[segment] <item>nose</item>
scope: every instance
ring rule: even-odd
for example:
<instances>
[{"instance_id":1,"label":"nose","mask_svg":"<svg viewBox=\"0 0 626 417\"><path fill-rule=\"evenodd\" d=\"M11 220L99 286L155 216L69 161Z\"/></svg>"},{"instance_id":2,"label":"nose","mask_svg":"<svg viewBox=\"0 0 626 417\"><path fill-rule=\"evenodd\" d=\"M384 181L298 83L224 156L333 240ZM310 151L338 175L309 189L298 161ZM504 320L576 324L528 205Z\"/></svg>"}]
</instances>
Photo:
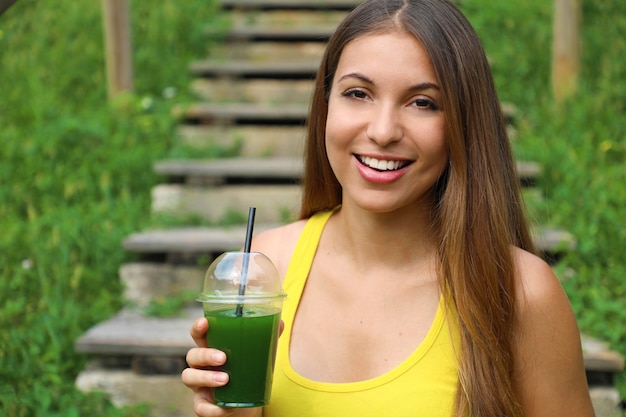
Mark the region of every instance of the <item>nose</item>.
<instances>
[{"instance_id":1,"label":"nose","mask_svg":"<svg viewBox=\"0 0 626 417\"><path fill-rule=\"evenodd\" d=\"M377 143L379 146L384 147L398 141L402 138L403 131L400 120L399 110L390 105L385 105L381 104L374 107L368 123L367 132L369 139Z\"/></svg>"}]
</instances>

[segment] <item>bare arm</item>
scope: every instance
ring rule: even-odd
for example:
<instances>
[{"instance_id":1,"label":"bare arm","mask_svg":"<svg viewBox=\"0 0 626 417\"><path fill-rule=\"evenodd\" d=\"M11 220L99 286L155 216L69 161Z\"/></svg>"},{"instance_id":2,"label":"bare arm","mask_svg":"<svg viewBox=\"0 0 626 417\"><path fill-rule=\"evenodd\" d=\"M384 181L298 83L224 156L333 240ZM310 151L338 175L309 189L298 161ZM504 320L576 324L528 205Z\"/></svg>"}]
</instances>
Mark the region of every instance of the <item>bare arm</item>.
<instances>
[{"instance_id":1,"label":"bare arm","mask_svg":"<svg viewBox=\"0 0 626 417\"><path fill-rule=\"evenodd\" d=\"M530 417L593 417L594 413L587 384L583 360L580 335L575 318L566 295L557 279L548 265L534 256L519 250L515 256L519 277L518 298L519 318L517 323L516 358L517 376L516 381L525 416Z\"/></svg>"}]
</instances>

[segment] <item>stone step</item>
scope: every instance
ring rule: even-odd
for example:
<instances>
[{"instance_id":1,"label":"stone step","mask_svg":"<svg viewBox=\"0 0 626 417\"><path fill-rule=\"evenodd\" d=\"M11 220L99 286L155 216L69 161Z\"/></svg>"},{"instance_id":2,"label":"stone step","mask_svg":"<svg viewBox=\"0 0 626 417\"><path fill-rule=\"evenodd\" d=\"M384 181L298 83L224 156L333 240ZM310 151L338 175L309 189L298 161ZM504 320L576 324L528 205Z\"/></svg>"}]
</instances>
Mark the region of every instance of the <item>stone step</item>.
<instances>
[{"instance_id":1,"label":"stone step","mask_svg":"<svg viewBox=\"0 0 626 417\"><path fill-rule=\"evenodd\" d=\"M193 392L184 385L181 381L180 373L168 375L149 375L139 374L129 369L113 369L102 367L98 361L92 361L78 376L76 380L76 387L84 392L104 392L116 407L120 407L143 405L149 405L149 417L188 417L194 415L193 408Z\"/></svg>"},{"instance_id":2,"label":"stone step","mask_svg":"<svg viewBox=\"0 0 626 417\"><path fill-rule=\"evenodd\" d=\"M251 42L231 40L229 43L221 43L212 47L209 52L209 55L212 60L221 61L230 60L242 62L288 62L313 61L320 62L326 45L324 42L313 41L303 42L295 42L259 41Z\"/></svg>"},{"instance_id":3,"label":"stone step","mask_svg":"<svg viewBox=\"0 0 626 417\"><path fill-rule=\"evenodd\" d=\"M186 351L194 345L189 333L190 325L195 318L202 316L201 305L181 310L177 317L166 318L148 317L132 309L124 309L111 318L94 326L76 340L75 346L78 353L108 356L161 356L184 357Z\"/></svg>"},{"instance_id":4,"label":"stone step","mask_svg":"<svg viewBox=\"0 0 626 417\"><path fill-rule=\"evenodd\" d=\"M316 10L322 9L329 10L350 10L361 2L358 0L317 0L313 1L293 0L219 0L221 7L226 10L233 9L260 9L264 10L281 9L293 9Z\"/></svg>"},{"instance_id":5,"label":"stone step","mask_svg":"<svg viewBox=\"0 0 626 417\"><path fill-rule=\"evenodd\" d=\"M156 229L134 233L125 238L122 245L126 251L142 254L156 254L179 253L210 255L220 254L227 251L239 250L243 247L246 233L246 225L239 225L212 227L185 227L162 229ZM267 223L257 222L254 228L254 234L279 225L279 223Z\"/></svg>"},{"instance_id":6,"label":"stone step","mask_svg":"<svg viewBox=\"0 0 626 417\"><path fill-rule=\"evenodd\" d=\"M583 344L583 349L585 368L596 373L598 375L592 375L588 378L593 385L612 385L614 381L612 378L615 374L624 371L625 365L624 358L617 352L611 350L606 343L592 337L584 335L582 338Z\"/></svg>"},{"instance_id":7,"label":"stone step","mask_svg":"<svg viewBox=\"0 0 626 417\"><path fill-rule=\"evenodd\" d=\"M212 25L205 28L205 34L210 37L220 36L229 42L235 40L258 41L265 41L269 40L290 42L299 41L305 41L326 42L334 32L339 23L345 16L345 12L321 10L276 10L263 12L235 11L230 14L230 25L225 35L222 29Z\"/></svg>"},{"instance_id":8,"label":"stone step","mask_svg":"<svg viewBox=\"0 0 626 417\"><path fill-rule=\"evenodd\" d=\"M181 177L196 183L200 179L211 179L213 183L231 183L243 179L258 179L263 183L270 181L277 183L283 183L287 181L294 183L301 179L303 171L303 162L301 158L291 157L266 157L264 158L231 158L204 160L171 160L157 161L153 168L157 174L170 177Z\"/></svg>"},{"instance_id":9,"label":"stone step","mask_svg":"<svg viewBox=\"0 0 626 417\"><path fill-rule=\"evenodd\" d=\"M281 157L302 155L304 148L305 128L301 126L258 126L250 125L246 126L194 125L180 125L177 129L177 139L184 145L196 148L199 150L208 148L235 149L240 157Z\"/></svg>"},{"instance_id":10,"label":"stone step","mask_svg":"<svg viewBox=\"0 0 626 417\"><path fill-rule=\"evenodd\" d=\"M292 60L282 61L243 61L227 60L229 61L209 59L195 62L190 65L190 70L193 75L201 77L228 77L249 78L304 79L313 80L319 66L319 60L300 60L296 61Z\"/></svg>"},{"instance_id":11,"label":"stone step","mask_svg":"<svg viewBox=\"0 0 626 417\"><path fill-rule=\"evenodd\" d=\"M203 103L197 103L185 106L176 106L173 111L174 116L184 119L187 123L206 124L233 124L266 125L304 125L307 116L308 106L304 105L288 104L231 103L216 103L207 102Z\"/></svg>"},{"instance_id":12,"label":"stone step","mask_svg":"<svg viewBox=\"0 0 626 417\"><path fill-rule=\"evenodd\" d=\"M152 253L142 253L143 258L149 258L151 261L140 261L125 263L119 269L119 277L124 289L124 299L127 305L140 309L146 309L154 302L161 302L165 300L200 291L206 268L223 250L218 253L200 252L177 252L171 251ZM132 244L133 234L126 240L130 239L128 243ZM179 305L187 305L180 299ZM187 248L181 246L181 251ZM200 262L201 257L204 261Z\"/></svg>"},{"instance_id":13,"label":"stone step","mask_svg":"<svg viewBox=\"0 0 626 417\"><path fill-rule=\"evenodd\" d=\"M249 206L257 206L256 218L258 222L282 222L295 220L299 211L301 190L299 185L227 185L216 187L207 187L191 184L161 184L152 188L152 213L160 213L178 217L197 217L209 222L218 224L235 215L244 220Z\"/></svg>"},{"instance_id":14,"label":"stone step","mask_svg":"<svg viewBox=\"0 0 626 417\"><path fill-rule=\"evenodd\" d=\"M311 96L313 89L313 80L284 79L280 80L274 79L242 79L224 78L210 79L200 78L193 81L191 85L191 90L200 100L215 102L265 103L287 103L308 104L311 100Z\"/></svg>"},{"instance_id":15,"label":"stone step","mask_svg":"<svg viewBox=\"0 0 626 417\"><path fill-rule=\"evenodd\" d=\"M227 35L227 40L238 40L257 41L261 40L296 41L313 41L326 42L334 32L336 26L331 24L313 25L307 25L299 27L278 27L259 24L246 25L236 26L230 29ZM209 36L212 32L208 30L206 32Z\"/></svg>"},{"instance_id":16,"label":"stone step","mask_svg":"<svg viewBox=\"0 0 626 417\"><path fill-rule=\"evenodd\" d=\"M229 13L231 24L229 28L230 33L257 34L262 37L269 36L285 37L285 40L304 37L315 40L327 39L346 16L347 11L327 10L279 9L275 10L266 10L261 12L246 10L234 10ZM214 33L215 29L208 27L207 29L210 33Z\"/></svg>"}]
</instances>

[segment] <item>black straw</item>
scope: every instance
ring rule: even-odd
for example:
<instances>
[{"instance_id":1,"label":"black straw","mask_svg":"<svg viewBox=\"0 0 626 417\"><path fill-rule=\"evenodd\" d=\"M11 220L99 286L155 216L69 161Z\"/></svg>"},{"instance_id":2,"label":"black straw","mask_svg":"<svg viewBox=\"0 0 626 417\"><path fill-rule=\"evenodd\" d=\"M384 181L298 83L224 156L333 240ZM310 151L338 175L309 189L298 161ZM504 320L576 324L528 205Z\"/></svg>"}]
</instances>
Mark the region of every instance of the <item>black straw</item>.
<instances>
[{"instance_id":1,"label":"black straw","mask_svg":"<svg viewBox=\"0 0 626 417\"><path fill-rule=\"evenodd\" d=\"M245 291L247 283L247 277L249 261L249 255L251 251L251 243L253 231L256 208L254 207L250 207L249 210L244 248L244 253L241 277L238 294L240 297L245 295ZM236 312L236 316L241 317L243 313L243 304L237 304Z\"/></svg>"}]
</instances>

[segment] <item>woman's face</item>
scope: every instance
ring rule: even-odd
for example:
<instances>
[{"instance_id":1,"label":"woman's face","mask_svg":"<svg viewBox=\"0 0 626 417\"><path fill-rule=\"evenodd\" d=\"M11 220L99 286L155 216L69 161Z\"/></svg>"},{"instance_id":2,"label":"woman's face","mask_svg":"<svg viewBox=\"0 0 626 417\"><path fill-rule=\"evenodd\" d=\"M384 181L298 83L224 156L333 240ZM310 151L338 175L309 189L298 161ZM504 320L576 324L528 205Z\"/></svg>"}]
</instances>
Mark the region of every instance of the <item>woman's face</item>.
<instances>
[{"instance_id":1,"label":"woman's face","mask_svg":"<svg viewBox=\"0 0 626 417\"><path fill-rule=\"evenodd\" d=\"M330 93L326 131L326 147L330 164L343 190L342 205L354 204L373 212L389 212L425 202L424 198L445 170L448 162L448 153L444 130L444 112L440 88L430 59L421 45L412 35L401 31L366 35L355 39L346 45L340 58Z\"/></svg>"}]
</instances>

